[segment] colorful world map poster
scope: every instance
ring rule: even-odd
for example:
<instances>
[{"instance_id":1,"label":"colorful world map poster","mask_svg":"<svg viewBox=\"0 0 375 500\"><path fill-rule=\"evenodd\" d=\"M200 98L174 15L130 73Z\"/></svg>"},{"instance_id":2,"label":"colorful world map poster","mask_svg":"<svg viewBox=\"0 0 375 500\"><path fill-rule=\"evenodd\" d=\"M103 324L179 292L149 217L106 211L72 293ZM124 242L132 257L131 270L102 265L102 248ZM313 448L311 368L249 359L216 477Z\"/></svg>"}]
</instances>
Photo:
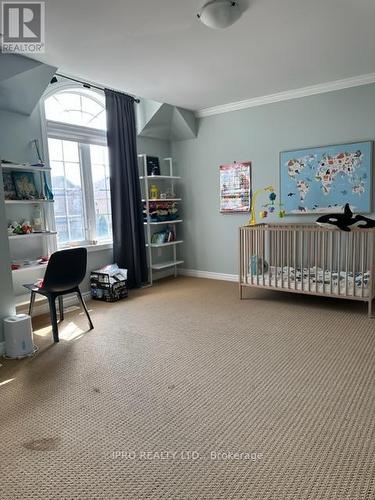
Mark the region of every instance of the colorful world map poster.
<instances>
[{"instance_id":1,"label":"colorful world map poster","mask_svg":"<svg viewBox=\"0 0 375 500\"><path fill-rule=\"evenodd\" d=\"M349 203L353 212L367 213L371 211L372 141L283 152L280 155L280 188L281 202L287 214L332 213L342 212L345 204Z\"/></svg>"},{"instance_id":2,"label":"colorful world map poster","mask_svg":"<svg viewBox=\"0 0 375 500\"><path fill-rule=\"evenodd\" d=\"M236 162L232 164L220 165L220 213L250 212L251 176L251 162Z\"/></svg>"}]
</instances>

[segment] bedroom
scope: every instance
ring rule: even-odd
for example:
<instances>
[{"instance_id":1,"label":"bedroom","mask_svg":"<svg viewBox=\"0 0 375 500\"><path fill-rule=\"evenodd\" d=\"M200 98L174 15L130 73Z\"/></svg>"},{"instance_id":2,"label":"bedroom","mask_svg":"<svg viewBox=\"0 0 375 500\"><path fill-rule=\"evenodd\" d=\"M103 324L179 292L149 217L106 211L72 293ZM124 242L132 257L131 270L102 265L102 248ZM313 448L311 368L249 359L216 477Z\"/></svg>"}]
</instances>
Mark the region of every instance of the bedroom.
<instances>
[{"instance_id":1,"label":"bedroom","mask_svg":"<svg viewBox=\"0 0 375 500\"><path fill-rule=\"evenodd\" d=\"M232 2L172 1L48 2L25 2L41 26L26 25L42 41L15 43L10 27L12 5L2 2L3 36L0 58L0 153L2 165L0 252L0 350L13 359L1 358L0 374L2 459L1 466L5 498L254 499L365 499L375 496L374 451L374 321L372 317L374 228L358 228L359 218L374 220L373 143L375 136L374 4L368 0L315 2L265 0ZM25 358L3 319L24 313L18 324L33 326ZM323 158L354 168L333 178L322 165ZM62 261L48 277L46 270L63 251L77 251L72 261ZM23 3L17 19L29 24L26 8ZM76 298L78 286L89 316ZM31 321L28 314L31 295L35 298ZM347 201L353 213L342 213Z\"/></svg>"}]
</instances>

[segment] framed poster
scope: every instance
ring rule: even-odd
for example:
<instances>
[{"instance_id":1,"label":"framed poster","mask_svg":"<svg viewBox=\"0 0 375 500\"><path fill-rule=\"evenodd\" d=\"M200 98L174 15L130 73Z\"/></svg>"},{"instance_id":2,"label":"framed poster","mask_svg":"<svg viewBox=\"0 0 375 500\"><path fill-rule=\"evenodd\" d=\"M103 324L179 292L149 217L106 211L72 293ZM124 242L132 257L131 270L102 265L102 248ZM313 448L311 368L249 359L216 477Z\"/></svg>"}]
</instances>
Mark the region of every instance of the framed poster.
<instances>
[{"instance_id":1,"label":"framed poster","mask_svg":"<svg viewBox=\"0 0 375 500\"><path fill-rule=\"evenodd\" d=\"M220 165L220 213L250 212L251 195L251 162L234 162L233 164Z\"/></svg>"},{"instance_id":2,"label":"framed poster","mask_svg":"<svg viewBox=\"0 0 375 500\"><path fill-rule=\"evenodd\" d=\"M280 153L280 189L281 201L287 214L304 214L342 212L346 203L349 203L353 212L371 213L372 169L372 156L373 142L362 142L289 151Z\"/></svg>"}]
</instances>

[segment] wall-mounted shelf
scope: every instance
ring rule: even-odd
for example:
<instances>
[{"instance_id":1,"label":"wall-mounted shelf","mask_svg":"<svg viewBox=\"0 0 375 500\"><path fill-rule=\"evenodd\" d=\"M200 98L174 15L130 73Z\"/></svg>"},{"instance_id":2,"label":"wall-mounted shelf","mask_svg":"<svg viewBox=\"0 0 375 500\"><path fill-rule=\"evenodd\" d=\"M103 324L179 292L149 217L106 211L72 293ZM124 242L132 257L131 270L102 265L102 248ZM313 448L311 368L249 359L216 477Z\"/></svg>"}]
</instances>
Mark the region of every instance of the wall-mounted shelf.
<instances>
[{"instance_id":1,"label":"wall-mounted shelf","mask_svg":"<svg viewBox=\"0 0 375 500\"><path fill-rule=\"evenodd\" d=\"M45 270L47 266L47 263L42 263L44 264L39 264L26 266L26 265L17 269L12 270L12 273L19 273L25 271L32 271L41 269Z\"/></svg>"},{"instance_id":2,"label":"wall-mounted shelf","mask_svg":"<svg viewBox=\"0 0 375 500\"><path fill-rule=\"evenodd\" d=\"M155 222L144 222L144 225L165 225L178 223L182 223L184 221L181 219L176 220L163 221Z\"/></svg>"},{"instance_id":3,"label":"wall-mounted shelf","mask_svg":"<svg viewBox=\"0 0 375 500\"><path fill-rule=\"evenodd\" d=\"M178 180L182 178L178 176L174 176L170 175L171 176L163 175L156 175L152 176L140 176L140 179L143 180L145 179L150 180ZM163 201L165 201L164 199Z\"/></svg>"},{"instance_id":4,"label":"wall-mounted shelf","mask_svg":"<svg viewBox=\"0 0 375 500\"><path fill-rule=\"evenodd\" d=\"M50 236L55 235L58 233L54 231L44 231L42 232L35 232L27 234L13 234L8 236L10 240L11 239L23 239L39 237L44 236Z\"/></svg>"},{"instance_id":5,"label":"wall-mounted shelf","mask_svg":"<svg viewBox=\"0 0 375 500\"><path fill-rule=\"evenodd\" d=\"M54 200L36 199L32 200L5 200L5 204L20 204L18 205L26 204L33 205L37 204L54 203Z\"/></svg>"},{"instance_id":6,"label":"wall-mounted shelf","mask_svg":"<svg viewBox=\"0 0 375 500\"><path fill-rule=\"evenodd\" d=\"M183 240L177 240L179 241L174 241L166 243L156 244L146 244L147 247L150 246L153 248L159 248L171 246L181 244L183 243Z\"/></svg>"},{"instance_id":7,"label":"wall-mounted shelf","mask_svg":"<svg viewBox=\"0 0 375 500\"><path fill-rule=\"evenodd\" d=\"M178 202L183 200L180 198L174 198L160 199L162 198L157 199L153 198L149 198L148 200L144 199L142 199L142 202Z\"/></svg>"},{"instance_id":8,"label":"wall-mounted shelf","mask_svg":"<svg viewBox=\"0 0 375 500\"><path fill-rule=\"evenodd\" d=\"M161 270L177 266L178 265L183 264L184 261L182 260L171 260L173 261L169 261L158 263L152 264L152 269L157 270Z\"/></svg>"},{"instance_id":9,"label":"wall-mounted shelf","mask_svg":"<svg viewBox=\"0 0 375 500\"><path fill-rule=\"evenodd\" d=\"M50 172L52 168L48 167L36 166L17 164L5 163L1 163L1 165L2 169L13 170L25 171L30 172Z\"/></svg>"},{"instance_id":10,"label":"wall-mounted shelf","mask_svg":"<svg viewBox=\"0 0 375 500\"><path fill-rule=\"evenodd\" d=\"M183 200L177 197L169 198L149 198L149 185L158 181L165 181L165 184L159 184L163 186L168 183L168 190L171 194L171 196L175 196L174 183L182 178L173 174L173 158L164 158L162 161L161 175L148 175L147 166L147 154L138 155L140 175L141 189L143 196L145 219L144 225L146 233L146 246L148 255L149 281L152 286L153 280L153 271L158 271L170 268L174 268L174 275L177 276L177 266L184 262L177 259L177 247L184 242L179 240L163 243L151 243L153 232L153 226L173 226L173 232L176 236L176 229L175 225L183 222L183 219L168 220L155 222L151 221L150 212L150 205L153 203L169 203L180 202ZM164 249L173 255L173 259L162 262L154 262L153 249L158 249L159 252ZM171 211L170 214L177 215L177 213ZM167 173L170 175L163 175Z\"/></svg>"}]
</instances>

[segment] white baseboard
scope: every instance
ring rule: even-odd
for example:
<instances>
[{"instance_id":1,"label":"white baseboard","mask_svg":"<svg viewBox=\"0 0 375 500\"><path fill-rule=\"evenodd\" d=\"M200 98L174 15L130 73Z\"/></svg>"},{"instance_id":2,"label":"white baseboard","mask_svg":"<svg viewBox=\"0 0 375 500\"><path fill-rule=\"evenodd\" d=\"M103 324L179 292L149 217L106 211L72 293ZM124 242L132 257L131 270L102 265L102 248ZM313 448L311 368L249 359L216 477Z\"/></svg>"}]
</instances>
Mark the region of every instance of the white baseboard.
<instances>
[{"instance_id":1,"label":"white baseboard","mask_svg":"<svg viewBox=\"0 0 375 500\"><path fill-rule=\"evenodd\" d=\"M47 299L43 299L40 301L35 303L33 310L33 316L37 316L43 314L49 313L49 308L48 304ZM74 294L64 296L64 308L67 307L78 304L78 297ZM23 303L17 306L17 313L23 312L28 313L28 304ZM82 292L82 295L85 301L89 300L91 299L91 295L89 291L85 291L87 292Z\"/></svg>"},{"instance_id":2,"label":"white baseboard","mask_svg":"<svg viewBox=\"0 0 375 500\"><path fill-rule=\"evenodd\" d=\"M218 280L234 282L238 282L238 275L234 274L228 274L211 272L198 270L186 269L179 269L179 275L200 278L202 278Z\"/></svg>"}]
</instances>

